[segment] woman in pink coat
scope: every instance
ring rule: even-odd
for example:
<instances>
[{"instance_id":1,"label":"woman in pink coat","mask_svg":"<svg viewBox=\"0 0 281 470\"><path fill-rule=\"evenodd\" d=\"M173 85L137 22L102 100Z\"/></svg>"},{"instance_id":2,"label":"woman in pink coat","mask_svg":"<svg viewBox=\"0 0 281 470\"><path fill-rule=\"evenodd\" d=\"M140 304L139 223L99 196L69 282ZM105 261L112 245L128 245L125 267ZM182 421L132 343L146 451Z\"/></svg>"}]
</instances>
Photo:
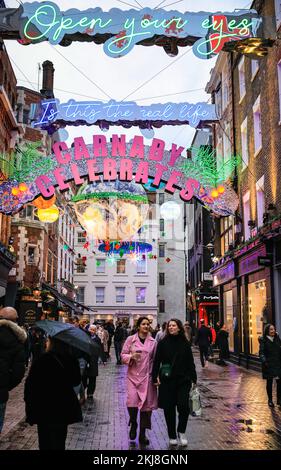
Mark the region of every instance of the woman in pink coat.
<instances>
[{"instance_id":1,"label":"woman in pink coat","mask_svg":"<svg viewBox=\"0 0 281 470\"><path fill-rule=\"evenodd\" d=\"M157 408L157 389L152 380L152 367L157 344L150 334L150 323L148 317L140 317L137 322L137 333L127 338L125 342L121 354L122 363L128 365L127 384L127 405L130 418L130 440L135 440L138 426L137 422L138 410L140 410L140 425L139 442L148 446L149 442L145 435L145 429L151 429L151 418L152 410Z\"/></svg>"}]
</instances>

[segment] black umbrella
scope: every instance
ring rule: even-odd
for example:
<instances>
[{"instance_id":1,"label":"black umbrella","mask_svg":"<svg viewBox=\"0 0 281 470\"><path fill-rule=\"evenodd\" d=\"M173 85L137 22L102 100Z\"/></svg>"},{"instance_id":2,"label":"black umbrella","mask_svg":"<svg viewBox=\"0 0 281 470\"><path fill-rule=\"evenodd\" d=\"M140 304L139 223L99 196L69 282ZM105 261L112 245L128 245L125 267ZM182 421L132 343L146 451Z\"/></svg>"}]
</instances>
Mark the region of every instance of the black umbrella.
<instances>
[{"instance_id":1,"label":"black umbrella","mask_svg":"<svg viewBox=\"0 0 281 470\"><path fill-rule=\"evenodd\" d=\"M46 320L36 322L36 326L42 329L48 336L53 337L69 345L74 348L84 352L91 356L99 356L99 347L96 343L92 341L90 336L84 331L71 325L71 324L54 321Z\"/></svg>"}]
</instances>

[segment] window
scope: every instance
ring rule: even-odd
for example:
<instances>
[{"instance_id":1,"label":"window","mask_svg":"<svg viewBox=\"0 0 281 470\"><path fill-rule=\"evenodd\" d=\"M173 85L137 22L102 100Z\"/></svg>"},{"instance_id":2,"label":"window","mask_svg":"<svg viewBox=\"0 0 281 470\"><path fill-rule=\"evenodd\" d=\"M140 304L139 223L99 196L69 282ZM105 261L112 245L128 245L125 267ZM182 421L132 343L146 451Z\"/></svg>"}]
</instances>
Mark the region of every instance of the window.
<instances>
[{"instance_id":1,"label":"window","mask_svg":"<svg viewBox=\"0 0 281 470\"><path fill-rule=\"evenodd\" d=\"M260 97L260 95L253 106L253 111L254 131L254 138L255 152L255 156L261 150L262 146L262 139L261 118Z\"/></svg>"},{"instance_id":2,"label":"window","mask_svg":"<svg viewBox=\"0 0 281 470\"><path fill-rule=\"evenodd\" d=\"M233 296L232 289L228 291L224 292L224 300L223 298L224 306L224 321L227 326L229 333L229 347L230 351L234 351L234 330L233 325L234 327L233 306Z\"/></svg>"},{"instance_id":3,"label":"window","mask_svg":"<svg viewBox=\"0 0 281 470\"><path fill-rule=\"evenodd\" d=\"M77 242L80 244L85 244L86 242L85 232L78 232L77 235Z\"/></svg>"},{"instance_id":4,"label":"window","mask_svg":"<svg viewBox=\"0 0 281 470\"><path fill-rule=\"evenodd\" d=\"M85 266L81 264L80 263L77 267L76 272L79 273L85 273L86 271L86 266Z\"/></svg>"},{"instance_id":5,"label":"window","mask_svg":"<svg viewBox=\"0 0 281 470\"><path fill-rule=\"evenodd\" d=\"M163 257L161 258L165 257L165 245L161 244L159 246L159 257Z\"/></svg>"},{"instance_id":6,"label":"window","mask_svg":"<svg viewBox=\"0 0 281 470\"><path fill-rule=\"evenodd\" d=\"M36 262L35 257L35 253L36 247L30 246L28 248L28 263L26 264L30 265L34 265Z\"/></svg>"},{"instance_id":7,"label":"window","mask_svg":"<svg viewBox=\"0 0 281 470\"><path fill-rule=\"evenodd\" d=\"M216 153L217 167L219 168L223 163L223 141L221 137L218 137L216 149Z\"/></svg>"},{"instance_id":8,"label":"window","mask_svg":"<svg viewBox=\"0 0 281 470\"><path fill-rule=\"evenodd\" d=\"M137 287L136 290L136 302L139 303L145 303L146 291L146 287Z\"/></svg>"},{"instance_id":9,"label":"window","mask_svg":"<svg viewBox=\"0 0 281 470\"><path fill-rule=\"evenodd\" d=\"M125 274L126 270L126 260L125 260L121 259L123 260L118 260L117 263L117 274Z\"/></svg>"},{"instance_id":10,"label":"window","mask_svg":"<svg viewBox=\"0 0 281 470\"><path fill-rule=\"evenodd\" d=\"M222 110L223 112L226 108L229 102L229 83L227 71L227 67L225 65L222 71Z\"/></svg>"},{"instance_id":11,"label":"window","mask_svg":"<svg viewBox=\"0 0 281 470\"><path fill-rule=\"evenodd\" d=\"M165 230L165 223L164 219L160 219L160 232L164 232Z\"/></svg>"},{"instance_id":12,"label":"window","mask_svg":"<svg viewBox=\"0 0 281 470\"><path fill-rule=\"evenodd\" d=\"M219 88L217 91L215 96L215 100L217 116L220 117L221 117L222 113L222 89L221 84Z\"/></svg>"},{"instance_id":13,"label":"window","mask_svg":"<svg viewBox=\"0 0 281 470\"><path fill-rule=\"evenodd\" d=\"M165 197L164 193L160 193L159 196L159 205L162 205L165 201Z\"/></svg>"},{"instance_id":14,"label":"window","mask_svg":"<svg viewBox=\"0 0 281 470\"><path fill-rule=\"evenodd\" d=\"M250 219L250 191L248 191L243 197L243 211L244 231L244 235L245 241L249 239L250 237L250 228L248 224L248 222Z\"/></svg>"},{"instance_id":15,"label":"window","mask_svg":"<svg viewBox=\"0 0 281 470\"><path fill-rule=\"evenodd\" d=\"M96 287L96 303L104 303L105 287Z\"/></svg>"},{"instance_id":16,"label":"window","mask_svg":"<svg viewBox=\"0 0 281 470\"><path fill-rule=\"evenodd\" d=\"M234 218L232 217L225 217L220 219L221 228L220 226L221 246L221 255L224 256L225 252L229 251L229 245L234 243L233 242L233 236Z\"/></svg>"},{"instance_id":17,"label":"window","mask_svg":"<svg viewBox=\"0 0 281 470\"><path fill-rule=\"evenodd\" d=\"M246 89L245 72L245 61L244 56L243 56L239 63L238 67L239 79L240 100L240 103L244 97L246 93Z\"/></svg>"},{"instance_id":18,"label":"window","mask_svg":"<svg viewBox=\"0 0 281 470\"><path fill-rule=\"evenodd\" d=\"M255 282L248 284L248 303L249 325L250 354L258 355L259 351L259 338L263 333L263 320L264 313L266 309L266 280L260 280Z\"/></svg>"},{"instance_id":19,"label":"window","mask_svg":"<svg viewBox=\"0 0 281 470\"><path fill-rule=\"evenodd\" d=\"M279 0L275 0L275 12L276 20L276 24L277 30L281 24L281 1Z\"/></svg>"},{"instance_id":20,"label":"window","mask_svg":"<svg viewBox=\"0 0 281 470\"><path fill-rule=\"evenodd\" d=\"M27 218L33 220L33 219L38 220L39 220L37 216L35 216L34 211L34 206L28 205L22 209L19 213L19 217L22 218Z\"/></svg>"},{"instance_id":21,"label":"window","mask_svg":"<svg viewBox=\"0 0 281 470\"><path fill-rule=\"evenodd\" d=\"M252 76L251 80L253 81L253 80L258 72L259 70L259 61L257 60L251 60L251 68Z\"/></svg>"},{"instance_id":22,"label":"window","mask_svg":"<svg viewBox=\"0 0 281 470\"><path fill-rule=\"evenodd\" d=\"M165 300L159 300L159 313L164 313L165 311Z\"/></svg>"},{"instance_id":23,"label":"window","mask_svg":"<svg viewBox=\"0 0 281 470\"><path fill-rule=\"evenodd\" d=\"M125 287L116 287L116 302L120 303L124 303L125 301Z\"/></svg>"},{"instance_id":24,"label":"window","mask_svg":"<svg viewBox=\"0 0 281 470\"><path fill-rule=\"evenodd\" d=\"M96 273L105 273L105 260L103 259L97 259L96 269Z\"/></svg>"},{"instance_id":25,"label":"window","mask_svg":"<svg viewBox=\"0 0 281 470\"><path fill-rule=\"evenodd\" d=\"M264 175L256 184L257 204L257 213L258 227L261 227L263 224L263 216L265 212L265 204L264 185Z\"/></svg>"},{"instance_id":26,"label":"window","mask_svg":"<svg viewBox=\"0 0 281 470\"><path fill-rule=\"evenodd\" d=\"M159 285L164 286L165 284L165 273L159 273Z\"/></svg>"},{"instance_id":27,"label":"window","mask_svg":"<svg viewBox=\"0 0 281 470\"><path fill-rule=\"evenodd\" d=\"M228 124L226 124L225 128L225 132L223 135L223 158L224 162L230 160L231 156L231 146L230 129L230 125Z\"/></svg>"},{"instance_id":28,"label":"window","mask_svg":"<svg viewBox=\"0 0 281 470\"><path fill-rule=\"evenodd\" d=\"M243 164L242 162L243 168L243 169L247 167L248 165L249 160L248 147L247 125L247 117L242 124L241 127L241 146L242 156Z\"/></svg>"},{"instance_id":29,"label":"window","mask_svg":"<svg viewBox=\"0 0 281 470\"><path fill-rule=\"evenodd\" d=\"M146 259L141 259L137 261L137 274L146 274L147 272L147 264Z\"/></svg>"},{"instance_id":30,"label":"window","mask_svg":"<svg viewBox=\"0 0 281 470\"><path fill-rule=\"evenodd\" d=\"M85 298L85 288L84 286L80 286L78 287L77 298L77 302L84 304Z\"/></svg>"}]
</instances>

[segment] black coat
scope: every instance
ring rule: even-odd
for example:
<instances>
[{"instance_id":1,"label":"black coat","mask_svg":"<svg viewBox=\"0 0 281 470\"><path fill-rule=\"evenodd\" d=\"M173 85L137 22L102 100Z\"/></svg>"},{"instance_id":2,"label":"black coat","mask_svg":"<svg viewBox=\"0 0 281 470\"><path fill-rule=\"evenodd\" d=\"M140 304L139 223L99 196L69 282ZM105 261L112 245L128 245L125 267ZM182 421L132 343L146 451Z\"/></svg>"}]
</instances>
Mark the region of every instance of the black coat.
<instances>
[{"instance_id":1,"label":"black coat","mask_svg":"<svg viewBox=\"0 0 281 470\"><path fill-rule=\"evenodd\" d=\"M186 388L186 396L188 396L188 391L192 382L197 382L197 376L192 352L190 344L185 337L167 335L158 343L152 371L152 377L153 383L156 383L160 370L162 364L172 364L172 374L170 379L162 380L160 379L161 383L159 387L159 391L158 404L160 408L164 408L168 405L174 405L179 389Z\"/></svg>"},{"instance_id":2,"label":"black coat","mask_svg":"<svg viewBox=\"0 0 281 470\"><path fill-rule=\"evenodd\" d=\"M25 350L24 346L27 336L24 330L15 323L9 320L4 319L0 319L0 403L8 402L9 392L11 390L19 384L23 378L25 373Z\"/></svg>"},{"instance_id":3,"label":"black coat","mask_svg":"<svg viewBox=\"0 0 281 470\"><path fill-rule=\"evenodd\" d=\"M196 344L197 346L198 344L199 348L208 348L212 342L212 334L210 328L204 325L202 325L199 329L197 333Z\"/></svg>"},{"instance_id":4,"label":"black coat","mask_svg":"<svg viewBox=\"0 0 281 470\"><path fill-rule=\"evenodd\" d=\"M274 338L273 342L266 337L259 338L260 346L259 355L262 362L262 374L264 379L279 377L281 378L281 341L277 333Z\"/></svg>"},{"instance_id":5,"label":"black coat","mask_svg":"<svg viewBox=\"0 0 281 470\"><path fill-rule=\"evenodd\" d=\"M216 341L218 347L220 351L220 357L221 359L225 359L229 358L229 346L228 341L229 333L226 331L221 329L218 333Z\"/></svg>"},{"instance_id":6,"label":"black coat","mask_svg":"<svg viewBox=\"0 0 281 470\"><path fill-rule=\"evenodd\" d=\"M88 356L88 358L86 368L84 374L88 377L97 377L98 375L98 361L99 357L102 352L102 344L100 338L96 335L91 337L91 340L99 346L100 350L100 354L98 355L92 356Z\"/></svg>"},{"instance_id":7,"label":"black coat","mask_svg":"<svg viewBox=\"0 0 281 470\"><path fill-rule=\"evenodd\" d=\"M79 385L81 381L80 370L78 360L70 355L56 355L52 352L48 352L39 357L32 365L25 384L24 397L26 405L26 419L29 424L43 424L66 425L82 421L82 417L81 408L75 393L73 387Z\"/></svg>"}]
</instances>

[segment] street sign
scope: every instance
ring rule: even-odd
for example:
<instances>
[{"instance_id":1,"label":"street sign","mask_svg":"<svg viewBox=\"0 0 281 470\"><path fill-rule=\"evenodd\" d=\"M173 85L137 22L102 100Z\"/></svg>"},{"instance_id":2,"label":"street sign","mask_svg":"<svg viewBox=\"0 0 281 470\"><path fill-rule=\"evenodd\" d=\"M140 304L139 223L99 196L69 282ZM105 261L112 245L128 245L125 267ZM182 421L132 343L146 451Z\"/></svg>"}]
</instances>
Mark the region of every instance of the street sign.
<instances>
[{"instance_id":1,"label":"street sign","mask_svg":"<svg viewBox=\"0 0 281 470\"><path fill-rule=\"evenodd\" d=\"M212 274L208 273L209 272L206 272L202 273L202 281L213 281L213 277Z\"/></svg>"},{"instance_id":2,"label":"street sign","mask_svg":"<svg viewBox=\"0 0 281 470\"><path fill-rule=\"evenodd\" d=\"M273 265L272 264L273 259L271 255L267 256L259 256L258 258L258 262L259 266L269 267Z\"/></svg>"}]
</instances>

